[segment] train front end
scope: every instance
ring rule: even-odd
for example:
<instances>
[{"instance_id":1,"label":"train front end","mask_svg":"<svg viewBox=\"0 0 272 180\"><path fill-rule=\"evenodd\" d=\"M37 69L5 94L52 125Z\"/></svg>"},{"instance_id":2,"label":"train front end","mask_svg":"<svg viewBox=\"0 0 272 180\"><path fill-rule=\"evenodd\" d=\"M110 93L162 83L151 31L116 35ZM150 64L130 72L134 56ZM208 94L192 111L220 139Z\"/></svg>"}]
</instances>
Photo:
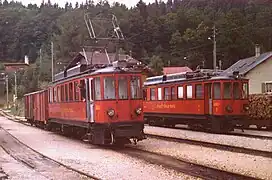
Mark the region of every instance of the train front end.
<instances>
[{"instance_id":1,"label":"train front end","mask_svg":"<svg viewBox=\"0 0 272 180\"><path fill-rule=\"evenodd\" d=\"M92 113L94 116L93 118L95 121L92 128L94 133L101 133L100 136L95 135L94 144L123 144L130 143L131 140L135 143L141 140L145 139L144 132L143 106L142 93L142 76L140 72L125 71L116 69L108 70L112 68L111 67L106 71L102 72L102 71L93 77L93 95L94 103L93 108L94 112Z\"/></svg>"},{"instance_id":2,"label":"train front end","mask_svg":"<svg viewBox=\"0 0 272 180\"><path fill-rule=\"evenodd\" d=\"M249 107L248 102L248 79L237 78L233 79L229 78L230 79L222 79L214 80L212 84L213 97L212 104L212 125L214 129L218 129L219 132L226 131L232 131L236 125L244 126L247 121L247 112ZM206 103L209 104L209 102Z\"/></svg>"}]
</instances>

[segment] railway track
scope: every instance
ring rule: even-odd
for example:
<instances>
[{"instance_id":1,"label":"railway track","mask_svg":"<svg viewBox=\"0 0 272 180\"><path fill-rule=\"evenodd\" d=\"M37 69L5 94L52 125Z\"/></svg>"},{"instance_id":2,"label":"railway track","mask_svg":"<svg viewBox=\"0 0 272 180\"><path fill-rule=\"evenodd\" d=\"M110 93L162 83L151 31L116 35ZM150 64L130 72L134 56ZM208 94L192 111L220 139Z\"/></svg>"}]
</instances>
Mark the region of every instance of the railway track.
<instances>
[{"instance_id":1,"label":"railway track","mask_svg":"<svg viewBox=\"0 0 272 180\"><path fill-rule=\"evenodd\" d=\"M119 150L117 151L122 152L132 157L143 160L150 163L159 165L169 169L173 169L179 172L203 179L211 180L218 179L227 180L231 179L240 180L249 179L247 180L256 179L251 177L239 174L229 172L221 170L192 163L169 156L163 155L156 153L138 149L136 148L129 147L124 149Z\"/></svg>"},{"instance_id":2,"label":"railway track","mask_svg":"<svg viewBox=\"0 0 272 180\"><path fill-rule=\"evenodd\" d=\"M201 141L195 140L184 139L172 137L158 136L160 135L147 134L147 137L162 140L173 142L183 143L187 144L200 146L217 149L226 151L230 151L232 152L248 154L257 156L261 156L265 157L272 158L272 152L258 150L241 147L234 146L228 145L219 144L208 142Z\"/></svg>"},{"instance_id":3,"label":"railway track","mask_svg":"<svg viewBox=\"0 0 272 180\"><path fill-rule=\"evenodd\" d=\"M231 179L240 180L249 179L257 179L247 176L243 175L225 171L209 167L196 164L175 158L167 155L163 155L158 153L151 152L139 149L136 147L127 147L123 148L117 147L108 147L108 148L138 159L154 164L161 166L162 166L167 169L173 170L196 177L209 180L218 179L224 179L228 180ZM65 165L55 161L55 160L51 159L40 154L34 150L30 148L33 151L41 156L46 158L69 169L74 170L73 168L65 166ZM29 126L31 126L30 124L25 121L15 120L11 117L8 117L8 119L12 120L19 123ZM99 178L91 176L82 172L76 170L78 173L86 176L92 179L99 179ZM1 133L1 128L0 131ZM87 142L82 142L85 143Z\"/></svg>"},{"instance_id":4,"label":"railway track","mask_svg":"<svg viewBox=\"0 0 272 180\"><path fill-rule=\"evenodd\" d=\"M242 132L241 133L237 132L231 132L227 133L223 133L226 135L230 135L235 136L245 137L254 138L262 140L272 140L272 136L265 136L250 134L246 134ZM209 132L201 130L195 130L184 127L173 127L157 126L162 128L177 129L190 131L201 132L209 133ZM153 127L157 127L155 126L150 126ZM146 125L144 126L148 126L150 125ZM258 132L262 132L264 131L260 131ZM255 131L257 131L256 129Z\"/></svg>"},{"instance_id":5,"label":"railway track","mask_svg":"<svg viewBox=\"0 0 272 180\"><path fill-rule=\"evenodd\" d=\"M42 154L31 148L17 139L17 138L13 136L4 129L0 127L0 138L1 136L0 146L4 151L16 160L31 169L32 169L41 174L47 178L52 179L58 179L64 175L65 175L65 179L69 180L78 179L86 180L89 179L96 180L100 179L96 177L88 174L79 170L73 168L46 156Z\"/></svg>"}]
</instances>

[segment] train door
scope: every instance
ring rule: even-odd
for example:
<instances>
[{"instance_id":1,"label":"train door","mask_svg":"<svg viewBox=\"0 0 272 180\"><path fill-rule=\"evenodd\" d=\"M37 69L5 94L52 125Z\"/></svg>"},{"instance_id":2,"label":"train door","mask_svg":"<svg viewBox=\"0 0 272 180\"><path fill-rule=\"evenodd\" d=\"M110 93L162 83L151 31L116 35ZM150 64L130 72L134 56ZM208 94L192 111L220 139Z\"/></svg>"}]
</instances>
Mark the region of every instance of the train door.
<instances>
[{"instance_id":1,"label":"train door","mask_svg":"<svg viewBox=\"0 0 272 180\"><path fill-rule=\"evenodd\" d=\"M89 122L93 123L94 121L94 102L92 94L93 84L93 78L87 78L89 79L85 79L86 89L86 106L87 118L88 122Z\"/></svg>"},{"instance_id":2,"label":"train door","mask_svg":"<svg viewBox=\"0 0 272 180\"><path fill-rule=\"evenodd\" d=\"M204 93L205 109L205 114L210 114L208 115L212 114L212 83L205 83L204 88Z\"/></svg>"}]
</instances>

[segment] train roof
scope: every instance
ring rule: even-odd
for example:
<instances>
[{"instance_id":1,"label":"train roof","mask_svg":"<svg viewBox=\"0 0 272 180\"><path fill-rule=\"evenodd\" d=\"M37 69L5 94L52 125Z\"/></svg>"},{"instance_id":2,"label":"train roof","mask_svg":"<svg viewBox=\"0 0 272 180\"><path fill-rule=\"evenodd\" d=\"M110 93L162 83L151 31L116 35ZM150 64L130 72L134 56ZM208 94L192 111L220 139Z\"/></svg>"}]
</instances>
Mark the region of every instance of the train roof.
<instances>
[{"instance_id":1,"label":"train roof","mask_svg":"<svg viewBox=\"0 0 272 180\"><path fill-rule=\"evenodd\" d=\"M35 94L41 93L46 91L46 89L42 89L44 90L41 90L33 92L26 94L23 95L26 96L27 96Z\"/></svg>"},{"instance_id":2,"label":"train roof","mask_svg":"<svg viewBox=\"0 0 272 180\"><path fill-rule=\"evenodd\" d=\"M91 75L109 74L125 73L130 74L134 74L143 72L140 70L142 69L138 69L134 67L126 68L124 68L116 66L106 66L102 67L97 67L90 69L88 69L82 72L73 74L72 75L61 78L51 83L49 86L53 86L51 85L60 83L65 82L79 78L80 78Z\"/></svg>"},{"instance_id":3,"label":"train roof","mask_svg":"<svg viewBox=\"0 0 272 180\"><path fill-rule=\"evenodd\" d=\"M228 76L222 75L222 73L221 71L217 72L209 70L197 70L199 71L189 72L185 72L173 74L157 76L147 78L145 84L144 82L144 86L147 86L161 84L177 82L197 81L210 80L226 80L245 79L235 72L232 76Z\"/></svg>"}]
</instances>

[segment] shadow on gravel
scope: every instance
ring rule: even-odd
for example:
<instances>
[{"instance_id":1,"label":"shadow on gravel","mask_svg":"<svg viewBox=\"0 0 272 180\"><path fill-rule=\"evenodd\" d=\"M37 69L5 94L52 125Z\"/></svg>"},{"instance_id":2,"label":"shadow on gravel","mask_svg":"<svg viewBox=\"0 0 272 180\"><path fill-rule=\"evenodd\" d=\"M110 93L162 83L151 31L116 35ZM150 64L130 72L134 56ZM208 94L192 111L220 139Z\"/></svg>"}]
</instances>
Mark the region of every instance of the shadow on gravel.
<instances>
[{"instance_id":1,"label":"shadow on gravel","mask_svg":"<svg viewBox=\"0 0 272 180\"><path fill-rule=\"evenodd\" d=\"M8 175L3 171L1 167L0 168L0 180L4 180L8 179Z\"/></svg>"}]
</instances>

